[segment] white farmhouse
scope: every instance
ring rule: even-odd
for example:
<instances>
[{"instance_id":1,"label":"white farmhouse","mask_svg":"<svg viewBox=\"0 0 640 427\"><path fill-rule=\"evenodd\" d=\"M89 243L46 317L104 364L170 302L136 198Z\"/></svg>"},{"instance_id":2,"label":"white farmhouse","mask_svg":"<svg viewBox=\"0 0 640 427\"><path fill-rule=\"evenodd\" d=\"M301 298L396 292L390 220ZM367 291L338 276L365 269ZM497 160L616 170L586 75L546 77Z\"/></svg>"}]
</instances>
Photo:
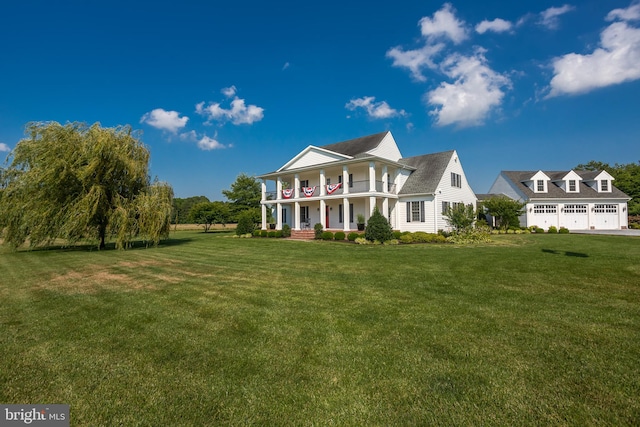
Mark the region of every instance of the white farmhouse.
<instances>
[{"instance_id":1,"label":"white farmhouse","mask_svg":"<svg viewBox=\"0 0 640 427\"><path fill-rule=\"evenodd\" d=\"M432 233L449 228L442 214L448 207L459 203L475 205L476 197L466 179L459 157L455 150L406 158L402 156L390 131L319 147L310 145L277 170L257 177L262 180L262 229L267 229L267 209L271 209L276 218L275 229L281 229L286 223L295 231L311 228L317 223L322 224L325 230L343 231L347 232L357 230L357 220L359 215L369 218L375 206L387 218L394 229L402 231L423 231ZM275 191L267 191L269 181L275 182Z\"/></svg>"},{"instance_id":2,"label":"white farmhouse","mask_svg":"<svg viewBox=\"0 0 640 427\"><path fill-rule=\"evenodd\" d=\"M628 225L627 203L631 198L614 186L612 182L614 178L605 171L584 171L580 170L560 171L502 171L497 178L489 191L490 194L501 194L526 203L526 212L519 218L522 226L536 226L547 229L551 226L558 228L565 227L571 230L584 230L588 229L603 230L626 229Z\"/></svg>"}]
</instances>

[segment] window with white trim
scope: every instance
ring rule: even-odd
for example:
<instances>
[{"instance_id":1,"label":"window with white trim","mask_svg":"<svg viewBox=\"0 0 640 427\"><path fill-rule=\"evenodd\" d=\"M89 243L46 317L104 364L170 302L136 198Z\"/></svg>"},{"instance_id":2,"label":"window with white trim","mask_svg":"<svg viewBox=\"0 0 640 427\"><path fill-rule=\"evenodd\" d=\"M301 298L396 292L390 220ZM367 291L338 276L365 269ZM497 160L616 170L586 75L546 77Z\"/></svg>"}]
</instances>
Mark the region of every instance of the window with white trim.
<instances>
[{"instance_id":1,"label":"window with white trim","mask_svg":"<svg viewBox=\"0 0 640 427\"><path fill-rule=\"evenodd\" d=\"M462 186L461 179L461 175L454 172L451 172L451 186L461 188Z\"/></svg>"},{"instance_id":2,"label":"window with white trim","mask_svg":"<svg viewBox=\"0 0 640 427\"><path fill-rule=\"evenodd\" d=\"M306 223L310 219L309 216L309 206L300 206L300 219L301 223Z\"/></svg>"},{"instance_id":3,"label":"window with white trim","mask_svg":"<svg viewBox=\"0 0 640 427\"><path fill-rule=\"evenodd\" d=\"M572 192L576 192L576 180L569 180L569 191Z\"/></svg>"},{"instance_id":4,"label":"window with white trim","mask_svg":"<svg viewBox=\"0 0 640 427\"><path fill-rule=\"evenodd\" d=\"M601 192L608 192L609 190L609 181L605 179L604 179L602 180L601 181Z\"/></svg>"},{"instance_id":5,"label":"window with white trim","mask_svg":"<svg viewBox=\"0 0 640 427\"><path fill-rule=\"evenodd\" d=\"M587 205L585 204L569 204L564 206L564 212L567 214L576 214L574 213L582 214L586 214L587 212Z\"/></svg>"},{"instance_id":6,"label":"window with white trim","mask_svg":"<svg viewBox=\"0 0 640 427\"><path fill-rule=\"evenodd\" d=\"M618 205L614 204L595 204L594 207L594 212L597 213L617 213L617 209Z\"/></svg>"},{"instance_id":7,"label":"window with white trim","mask_svg":"<svg viewBox=\"0 0 640 427\"><path fill-rule=\"evenodd\" d=\"M425 222L425 205L424 201L414 201L412 202L406 202L406 211L407 215L406 222Z\"/></svg>"},{"instance_id":8,"label":"window with white trim","mask_svg":"<svg viewBox=\"0 0 640 427\"><path fill-rule=\"evenodd\" d=\"M537 192L544 192L544 180L537 180Z\"/></svg>"},{"instance_id":9,"label":"window with white trim","mask_svg":"<svg viewBox=\"0 0 640 427\"><path fill-rule=\"evenodd\" d=\"M338 221L339 223L343 223L343 206L344 205L340 204L338 206Z\"/></svg>"},{"instance_id":10,"label":"window with white trim","mask_svg":"<svg viewBox=\"0 0 640 427\"><path fill-rule=\"evenodd\" d=\"M557 205L551 205L535 204L533 208L533 212L536 214L553 214L557 213Z\"/></svg>"}]
</instances>

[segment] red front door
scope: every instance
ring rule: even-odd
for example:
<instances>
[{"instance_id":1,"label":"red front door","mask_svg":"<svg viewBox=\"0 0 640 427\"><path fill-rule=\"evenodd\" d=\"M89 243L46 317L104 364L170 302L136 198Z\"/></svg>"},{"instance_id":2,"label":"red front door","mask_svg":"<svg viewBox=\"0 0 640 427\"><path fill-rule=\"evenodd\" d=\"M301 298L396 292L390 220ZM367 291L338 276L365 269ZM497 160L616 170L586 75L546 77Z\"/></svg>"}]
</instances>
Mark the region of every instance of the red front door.
<instances>
[{"instance_id":1,"label":"red front door","mask_svg":"<svg viewBox=\"0 0 640 427\"><path fill-rule=\"evenodd\" d=\"M329 206L326 206L326 211L325 220L326 224L325 225L325 229L329 229L329 214L330 210Z\"/></svg>"}]
</instances>

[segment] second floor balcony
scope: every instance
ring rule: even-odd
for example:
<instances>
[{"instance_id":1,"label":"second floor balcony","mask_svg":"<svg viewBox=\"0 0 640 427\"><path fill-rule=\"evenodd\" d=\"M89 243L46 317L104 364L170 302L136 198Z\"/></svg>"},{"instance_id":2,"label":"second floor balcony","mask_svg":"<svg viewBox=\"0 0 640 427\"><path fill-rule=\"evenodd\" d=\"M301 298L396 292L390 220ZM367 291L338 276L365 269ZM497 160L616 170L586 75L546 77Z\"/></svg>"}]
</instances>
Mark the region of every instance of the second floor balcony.
<instances>
[{"instance_id":1,"label":"second floor balcony","mask_svg":"<svg viewBox=\"0 0 640 427\"><path fill-rule=\"evenodd\" d=\"M340 195L357 196L362 196L372 192L393 194L397 194L396 189L396 185L392 183L386 183L382 181L375 181L373 190L368 179L362 181L353 181L346 184L347 189L343 183L335 189L330 185L325 186L323 197L327 197ZM305 199L315 197L320 197L322 193L320 185L311 185L307 187L301 187L294 189L284 189L278 197L277 191L267 191L265 194L266 200L274 200L281 199L285 200L296 199ZM385 184L387 188L385 192Z\"/></svg>"}]
</instances>

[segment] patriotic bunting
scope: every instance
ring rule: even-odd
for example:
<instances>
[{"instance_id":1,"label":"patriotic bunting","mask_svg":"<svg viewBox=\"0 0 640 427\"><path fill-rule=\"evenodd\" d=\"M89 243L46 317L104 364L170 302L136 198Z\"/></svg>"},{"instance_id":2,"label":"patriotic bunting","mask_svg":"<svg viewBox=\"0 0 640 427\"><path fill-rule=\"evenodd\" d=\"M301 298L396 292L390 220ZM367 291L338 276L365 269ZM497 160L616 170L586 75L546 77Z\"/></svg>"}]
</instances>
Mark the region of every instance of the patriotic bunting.
<instances>
[{"instance_id":1,"label":"patriotic bunting","mask_svg":"<svg viewBox=\"0 0 640 427\"><path fill-rule=\"evenodd\" d=\"M283 189L282 192L283 198L287 199L292 197L292 196L294 193L294 189Z\"/></svg>"},{"instance_id":2,"label":"patriotic bunting","mask_svg":"<svg viewBox=\"0 0 640 427\"><path fill-rule=\"evenodd\" d=\"M341 187L342 183L338 183L336 184L329 184L326 186L327 192L328 194L332 194L335 191Z\"/></svg>"},{"instance_id":3,"label":"patriotic bunting","mask_svg":"<svg viewBox=\"0 0 640 427\"><path fill-rule=\"evenodd\" d=\"M302 187L303 192L306 197L312 197L315 192L316 188L316 186L312 186L314 187Z\"/></svg>"}]
</instances>

